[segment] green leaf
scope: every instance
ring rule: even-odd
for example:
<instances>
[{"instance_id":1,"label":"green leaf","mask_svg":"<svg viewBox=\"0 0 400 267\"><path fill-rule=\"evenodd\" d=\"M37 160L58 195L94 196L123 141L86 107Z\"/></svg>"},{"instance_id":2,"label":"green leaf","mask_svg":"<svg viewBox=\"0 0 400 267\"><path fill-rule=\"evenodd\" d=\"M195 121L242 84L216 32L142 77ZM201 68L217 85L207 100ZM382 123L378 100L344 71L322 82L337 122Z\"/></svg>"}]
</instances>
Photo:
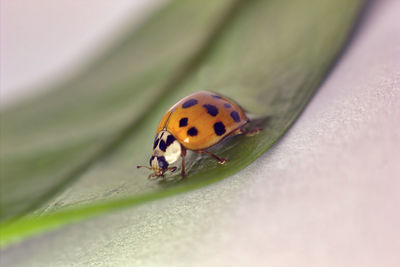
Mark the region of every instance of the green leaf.
<instances>
[{"instance_id":1,"label":"green leaf","mask_svg":"<svg viewBox=\"0 0 400 267\"><path fill-rule=\"evenodd\" d=\"M273 0L229 1L186 1L174 1L115 46L79 76L47 94L3 113L1 132L1 198L0 209L2 221L0 232L2 246L34 234L106 212L172 195L212 183L239 171L257 158L276 142L292 124L323 80L343 47L364 1L339 1L303 0L294 2ZM180 180L178 173L164 181L149 181L145 170L135 167L147 164L157 124L166 110L183 96L199 90L216 91L236 100L248 111L259 116L258 122L263 123L264 131L254 137L236 136L213 149L217 154L229 159L229 163L221 166L210 158L191 155L187 179Z\"/></svg>"}]
</instances>

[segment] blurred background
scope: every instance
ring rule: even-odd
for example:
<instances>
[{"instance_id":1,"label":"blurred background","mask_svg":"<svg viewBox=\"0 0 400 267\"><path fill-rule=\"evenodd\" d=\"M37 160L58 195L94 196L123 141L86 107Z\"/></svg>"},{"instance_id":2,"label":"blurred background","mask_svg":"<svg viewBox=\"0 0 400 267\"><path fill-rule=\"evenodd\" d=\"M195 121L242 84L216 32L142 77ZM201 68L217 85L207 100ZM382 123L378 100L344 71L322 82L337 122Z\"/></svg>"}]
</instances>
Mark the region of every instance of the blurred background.
<instances>
[{"instance_id":1,"label":"blurred background","mask_svg":"<svg viewBox=\"0 0 400 267\"><path fill-rule=\"evenodd\" d=\"M0 21L0 108L10 105L39 91L51 87L50 84L57 82L81 71L82 66L93 57L105 50L124 33L126 29L137 26L150 14L167 2L167 0L87 0L77 1L61 0L57 1L47 0L28 1L24 0L0 0Z\"/></svg>"},{"instance_id":2,"label":"blurred background","mask_svg":"<svg viewBox=\"0 0 400 267\"><path fill-rule=\"evenodd\" d=\"M294 125L269 151L243 170L213 185L107 215L40 235L0 251L6 266L108 265L117 266L159 265L188 266L196 262L201 266L399 266L400 241L398 206L400 193L399 168L395 158L399 158L400 32L398 21L400 5L398 0L372 1L352 40L307 107ZM115 1L97 0L68 1L34 0L1 0L0 109L31 96L79 73L92 58L104 52L124 35L125 30L136 27L168 0ZM11 179L8 188L22 188L20 195L9 189L11 198L5 205L10 208L15 198L24 205L37 197L33 189L40 193L46 183L49 187L69 171L64 165L75 167L103 142L142 109L135 94L145 88L160 87L153 75L145 76L145 69L136 73L132 80L143 78L147 83L115 84L115 99L106 94L98 101L89 102L97 88L96 81L83 82L75 87L75 93L87 88L89 93L78 95L84 106L71 98L63 105L63 94L53 106L60 108L53 120L49 103L33 103L33 112L18 109L15 116L22 124L13 126L13 118L9 119L10 128L7 142L1 143L1 151L4 155L4 166L8 166ZM234 92L253 84L276 88L267 75L276 76L277 85L287 89L303 83L298 74L314 64L310 61L293 60L299 67L288 72L287 62L296 67L292 60L298 51L327 53L310 47L325 48L324 42L314 42L315 33L309 36L310 44L286 50L277 44L277 57L282 65L275 75L276 64L265 64L264 58L252 55L264 63L251 65L256 71L245 72L232 62L248 63L245 59L253 59L246 52L272 44L270 35L261 42L253 42L264 35L256 34L253 40L228 32L218 51L209 57L215 59L184 85L191 90L219 79L212 76L225 70L227 82L221 83ZM133 138L111 157L99 161L81 176L79 182L65 190L45 207L57 209L61 206L134 193L148 187L150 192L157 186L145 179L131 179L137 163L144 159L142 150L149 154L153 130L165 106L160 106ZM268 20L265 24L256 24L259 6L253 6L250 15L242 19L239 29L265 30L251 25L271 25ZM189 34L188 41L172 51L171 58L176 58L185 46L196 44L199 40ZM168 46L160 41L143 56L148 60L149 51ZM320 34L328 33L334 24L320 23L321 28L328 25ZM246 45L230 46L237 35ZM172 62L169 57L160 54L160 65ZM306 14L313 7L305 4L298 14ZM305 25L309 16L304 16L303 24L296 20L293 29ZM288 1L263 1L291 7ZM336 2L316 0L315 6ZM163 105L168 104L179 95L172 95ZM163 81L168 72L161 72L159 80ZM203 25L210 20L205 17L198 24ZM290 19L298 12L291 14L281 12ZM335 13L330 8L323 18ZM324 38L330 44L337 40L337 34L333 40ZM175 24L170 24L171 32L176 32ZM126 50L119 59L124 58L131 51ZM129 58L121 63L132 66ZM169 31L161 40L171 38ZM44 172L35 172L42 165ZM227 66L237 66L232 72ZM109 92L105 85L101 93ZM191 19L194 15L182 12ZM182 33L191 32L182 27Z\"/></svg>"}]
</instances>

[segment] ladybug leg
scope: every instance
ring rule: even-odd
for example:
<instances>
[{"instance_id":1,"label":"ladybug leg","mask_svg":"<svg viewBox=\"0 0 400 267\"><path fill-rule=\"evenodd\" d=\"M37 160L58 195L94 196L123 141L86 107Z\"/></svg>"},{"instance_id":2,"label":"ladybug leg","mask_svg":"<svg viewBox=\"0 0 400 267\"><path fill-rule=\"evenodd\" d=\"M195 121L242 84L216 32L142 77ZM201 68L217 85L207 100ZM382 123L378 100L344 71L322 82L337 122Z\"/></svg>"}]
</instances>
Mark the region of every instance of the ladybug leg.
<instances>
[{"instance_id":1,"label":"ladybug leg","mask_svg":"<svg viewBox=\"0 0 400 267\"><path fill-rule=\"evenodd\" d=\"M221 158L214 154L208 151L204 150L197 150L199 151L194 151L200 154L207 154L213 158L219 162L217 163L224 164L228 161L228 160L224 158Z\"/></svg>"},{"instance_id":2,"label":"ladybug leg","mask_svg":"<svg viewBox=\"0 0 400 267\"><path fill-rule=\"evenodd\" d=\"M185 175L185 162L186 150L182 145L181 148L182 146L181 153L182 160L181 171L181 176L184 177Z\"/></svg>"},{"instance_id":3,"label":"ladybug leg","mask_svg":"<svg viewBox=\"0 0 400 267\"><path fill-rule=\"evenodd\" d=\"M257 128L253 129L244 133L244 135L248 136L252 136L257 135L261 130L262 132L263 128Z\"/></svg>"},{"instance_id":4,"label":"ladybug leg","mask_svg":"<svg viewBox=\"0 0 400 267\"><path fill-rule=\"evenodd\" d=\"M172 172L175 172L177 168L178 167L173 166L175 167L169 167L168 170Z\"/></svg>"},{"instance_id":5,"label":"ladybug leg","mask_svg":"<svg viewBox=\"0 0 400 267\"><path fill-rule=\"evenodd\" d=\"M230 136L234 136L242 134L245 134L246 132L244 129L240 128L239 128L235 130L230 134Z\"/></svg>"},{"instance_id":6,"label":"ladybug leg","mask_svg":"<svg viewBox=\"0 0 400 267\"><path fill-rule=\"evenodd\" d=\"M246 136L253 136L257 134L264 129L260 128L256 128L248 131L243 128L239 128L237 129L231 133L231 136L239 135L242 134Z\"/></svg>"}]
</instances>

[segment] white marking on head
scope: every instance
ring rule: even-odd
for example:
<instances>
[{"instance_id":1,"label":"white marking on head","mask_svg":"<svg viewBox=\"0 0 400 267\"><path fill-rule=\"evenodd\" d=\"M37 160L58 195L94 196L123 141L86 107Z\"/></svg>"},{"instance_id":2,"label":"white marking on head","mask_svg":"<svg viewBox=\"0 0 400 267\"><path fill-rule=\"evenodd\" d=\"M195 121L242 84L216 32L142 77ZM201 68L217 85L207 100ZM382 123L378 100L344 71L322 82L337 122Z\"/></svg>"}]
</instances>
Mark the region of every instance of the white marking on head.
<instances>
[{"instance_id":1,"label":"white marking on head","mask_svg":"<svg viewBox=\"0 0 400 267\"><path fill-rule=\"evenodd\" d=\"M165 158L168 163L171 164L177 161L181 155L181 147L180 143L176 140L175 140L168 146L164 155Z\"/></svg>"}]
</instances>

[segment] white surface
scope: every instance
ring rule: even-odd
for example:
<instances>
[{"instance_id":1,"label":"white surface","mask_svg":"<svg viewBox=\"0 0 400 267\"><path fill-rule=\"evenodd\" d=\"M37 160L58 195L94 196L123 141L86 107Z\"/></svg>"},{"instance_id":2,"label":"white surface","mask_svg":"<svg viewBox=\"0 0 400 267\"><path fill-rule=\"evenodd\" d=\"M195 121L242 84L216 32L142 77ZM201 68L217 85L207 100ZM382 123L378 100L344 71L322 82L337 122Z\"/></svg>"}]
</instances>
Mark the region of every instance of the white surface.
<instances>
[{"instance_id":1,"label":"white surface","mask_svg":"<svg viewBox=\"0 0 400 267\"><path fill-rule=\"evenodd\" d=\"M91 266L105 265L110 266L325 266L400 266L400 212L400 165L400 25L397 18L400 13L400 0L386 0L376 2L350 46L325 83L296 123L277 145L240 173L213 185L205 188L67 227L8 249L3 253L5 265L53 266L68 265Z\"/></svg>"},{"instance_id":2,"label":"white surface","mask_svg":"<svg viewBox=\"0 0 400 267\"><path fill-rule=\"evenodd\" d=\"M23 0L1 0L0 14L0 106L8 105L20 99L26 95L30 95L42 89L49 83L54 82L76 71L77 63L83 63L98 54L100 50L109 45L121 31L122 26L135 25L141 21L147 14L166 1L162 0L82 0L78 1L64 0L37 0L33 1Z\"/></svg>"}]
</instances>

